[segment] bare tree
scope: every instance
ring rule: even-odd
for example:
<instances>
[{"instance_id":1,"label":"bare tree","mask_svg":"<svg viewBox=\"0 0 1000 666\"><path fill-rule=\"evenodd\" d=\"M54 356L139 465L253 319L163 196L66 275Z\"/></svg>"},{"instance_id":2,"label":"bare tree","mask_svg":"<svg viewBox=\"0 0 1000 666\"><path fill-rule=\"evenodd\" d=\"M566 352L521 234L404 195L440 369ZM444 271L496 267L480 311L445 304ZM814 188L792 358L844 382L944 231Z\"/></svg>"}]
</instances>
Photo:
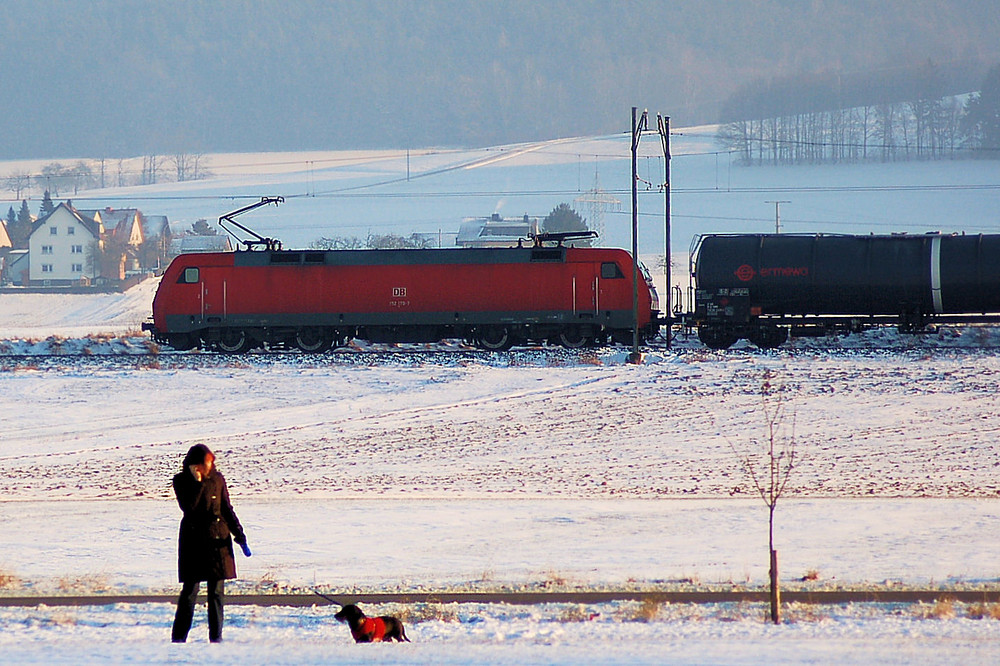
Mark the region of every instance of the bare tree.
<instances>
[{"instance_id":1,"label":"bare tree","mask_svg":"<svg viewBox=\"0 0 1000 666\"><path fill-rule=\"evenodd\" d=\"M204 155L199 153L187 153L181 152L173 155L168 159L175 169L177 183L192 180L197 180L205 177L203 170L202 163L204 159Z\"/></svg>"},{"instance_id":2,"label":"bare tree","mask_svg":"<svg viewBox=\"0 0 1000 666\"><path fill-rule=\"evenodd\" d=\"M155 154L151 154L143 157L143 162L141 183L145 185L158 183L159 173L163 161L162 157Z\"/></svg>"},{"instance_id":3,"label":"bare tree","mask_svg":"<svg viewBox=\"0 0 1000 666\"><path fill-rule=\"evenodd\" d=\"M31 174L27 172L14 172L4 179L5 187L10 191L15 193L15 199L21 199L21 193L29 188L31 183Z\"/></svg>"},{"instance_id":4,"label":"bare tree","mask_svg":"<svg viewBox=\"0 0 1000 666\"><path fill-rule=\"evenodd\" d=\"M347 250L364 249L366 246L366 241L357 237L320 237L309 244L309 249L328 250Z\"/></svg>"},{"instance_id":5,"label":"bare tree","mask_svg":"<svg viewBox=\"0 0 1000 666\"><path fill-rule=\"evenodd\" d=\"M774 525L776 504L783 494L796 463L796 447L794 417L790 428L785 426L786 412L782 386L775 386L771 372L766 371L760 386L761 409L765 430L763 439L751 439L746 447L741 448L730 442L730 446L739 459L757 492L768 508L769 516L768 524L769 540L770 618L773 623L780 624L780 588L778 576L778 555L774 545Z\"/></svg>"}]
</instances>

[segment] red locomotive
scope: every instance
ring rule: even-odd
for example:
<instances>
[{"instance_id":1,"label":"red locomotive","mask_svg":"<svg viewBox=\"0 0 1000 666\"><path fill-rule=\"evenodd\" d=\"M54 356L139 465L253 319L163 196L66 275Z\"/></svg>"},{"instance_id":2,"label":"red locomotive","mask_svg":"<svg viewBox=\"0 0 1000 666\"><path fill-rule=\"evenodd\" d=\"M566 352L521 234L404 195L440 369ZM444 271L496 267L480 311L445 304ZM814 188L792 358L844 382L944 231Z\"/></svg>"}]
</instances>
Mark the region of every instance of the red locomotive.
<instances>
[{"instance_id":1,"label":"red locomotive","mask_svg":"<svg viewBox=\"0 0 1000 666\"><path fill-rule=\"evenodd\" d=\"M297 348L307 352L322 352L355 338L375 342L431 342L450 338L463 339L485 350L506 350L515 345L543 341L574 348L613 340L631 344L633 327L632 257L621 249L546 246L542 236L530 247L422 250L282 250L278 242L262 238L265 249L240 251L225 253L187 254L176 257L165 272L153 301L153 320L142 325L157 341L179 350L201 347L239 354L256 347ZM640 336L648 337L658 325L658 299L647 273L642 270L638 290Z\"/></svg>"}]
</instances>

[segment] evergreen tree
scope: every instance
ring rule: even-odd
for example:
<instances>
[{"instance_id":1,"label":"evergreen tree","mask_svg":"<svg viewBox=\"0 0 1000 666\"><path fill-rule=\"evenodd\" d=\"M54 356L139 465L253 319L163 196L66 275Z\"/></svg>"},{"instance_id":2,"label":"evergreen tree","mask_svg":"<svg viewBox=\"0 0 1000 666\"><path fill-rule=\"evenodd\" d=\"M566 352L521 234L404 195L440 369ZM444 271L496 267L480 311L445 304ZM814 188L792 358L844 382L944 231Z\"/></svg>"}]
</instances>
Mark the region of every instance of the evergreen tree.
<instances>
[{"instance_id":1,"label":"evergreen tree","mask_svg":"<svg viewBox=\"0 0 1000 666\"><path fill-rule=\"evenodd\" d=\"M583 231L590 231L585 220L569 204L561 203L544 218L541 229L543 233ZM571 242L576 245L591 246L591 239L575 239Z\"/></svg>"},{"instance_id":2,"label":"evergreen tree","mask_svg":"<svg viewBox=\"0 0 1000 666\"><path fill-rule=\"evenodd\" d=\"M21 206L18 213L17 219L18 223L23 224L30 226L33 220L26 200L22 200Z\"/></svg>"},{"instance_id":3,"label":"evergreen tree","mask_svg":"<svg viewBox=\"0 0 1000 666\"><path fill-rule=\"evenodd\" d=\"M214 227L204 218L200 218L193 223L189 232L190 235L203 236L213 236L218 234L218 229Z\"/></svg>"},{"instance_id":4,"label":"evergreen tree","mask_svg":"<svg viewBox=\"0 0 1000 666\"><path fill-rule=\"evenodd\" d=\"M56 209L51 198L49 190L47 188L44 192L42 201L39 212L39 219L44 217L50 214Z\"/></svg>"},{"instance_id":5,"label":"evergreen tree","mask_svg":"<svg viewBox=\"0 0 1000 666\"><path fill-rule=\"evenodd\" d=\"M26 201L22 199L22 203L18 213L13 223L8 225L8 231L13 248L18 249L26 249L28 246L28 239L30 235L33 220Z\"/></svg>"}]
</instances>

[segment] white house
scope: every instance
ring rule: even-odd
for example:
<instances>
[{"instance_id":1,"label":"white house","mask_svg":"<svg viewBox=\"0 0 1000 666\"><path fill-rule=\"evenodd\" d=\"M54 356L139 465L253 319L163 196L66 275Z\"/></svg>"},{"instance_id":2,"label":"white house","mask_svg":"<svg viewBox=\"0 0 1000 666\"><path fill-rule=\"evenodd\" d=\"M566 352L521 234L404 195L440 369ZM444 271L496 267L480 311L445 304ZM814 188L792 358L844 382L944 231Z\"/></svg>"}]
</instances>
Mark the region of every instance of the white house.
<instances>
[{"instance_id":1,"label":"white house","mask_svg":"<svg viewBox=\"0 0 1000 666\"><path fill-rule=\"evenodd\" d=\"M0 219L0 251L8 248L12 248L12 244L9 236L5 220Z\"/></svg>"},{"instance_id":2,"label":"white house","mask_svg":"<svg viewBox=\"0 0 1000 666\"><path fill-rule=\"evenodd\" d=\"M31 284L68 285L91 280L99 274L99 266L94 265L92 245L101 243L102 231L100 222L89 218L62 202L48 215L34 222L29 240L29 274Z\"/></svg>"},{"instance_id":3,"label":"white house","mask_svg":"<svg viewBox=\"0 0 1000 666\"><path fill-rule=\"evenodd\" d=\"M116 209L108 207L98 210L78 210L83 217L93 219L99 223L104 235L102 239L111 246L119 249L115 256L119 258L115 263L106 259L99 273L104 277L112 279L123 279L128 271L136 271L141 269L140 248L145 240L143 214L137 209Z\"/></svg>"}]
</instances>

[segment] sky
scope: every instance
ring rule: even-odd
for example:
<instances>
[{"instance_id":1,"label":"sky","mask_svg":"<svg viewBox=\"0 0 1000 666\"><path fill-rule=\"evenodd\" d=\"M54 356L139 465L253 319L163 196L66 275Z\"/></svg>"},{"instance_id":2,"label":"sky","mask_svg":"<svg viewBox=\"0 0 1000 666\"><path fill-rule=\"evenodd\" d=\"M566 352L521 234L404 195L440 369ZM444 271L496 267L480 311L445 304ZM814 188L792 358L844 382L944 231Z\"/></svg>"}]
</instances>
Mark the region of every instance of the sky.
<instances>
[{"instance_id":1,"label":"sky","mask_svg":"<svg viewBox=\"0 0 1000 666\"><path fill-rule=\"evenodd\" d=\"M894 4L875 1L706 0L701 2L562 0L472 3L450 0L377 2L305 0L196 1L104 0L82 3L63 0L13 0L0 6L0 91L6 99L0 158L107 158L235 151L244 152L389 147L480 146L614 132L626 123L630 106L648 107L687 125L715 122L723 104L738 88L779 77L832 71L846 78L865 72L898 72L929 62L936 63L962 93L976 88L985 67L1000 61L998 13L989 1L910 0L904 13Z\"/></svg>"}]
</instances>

